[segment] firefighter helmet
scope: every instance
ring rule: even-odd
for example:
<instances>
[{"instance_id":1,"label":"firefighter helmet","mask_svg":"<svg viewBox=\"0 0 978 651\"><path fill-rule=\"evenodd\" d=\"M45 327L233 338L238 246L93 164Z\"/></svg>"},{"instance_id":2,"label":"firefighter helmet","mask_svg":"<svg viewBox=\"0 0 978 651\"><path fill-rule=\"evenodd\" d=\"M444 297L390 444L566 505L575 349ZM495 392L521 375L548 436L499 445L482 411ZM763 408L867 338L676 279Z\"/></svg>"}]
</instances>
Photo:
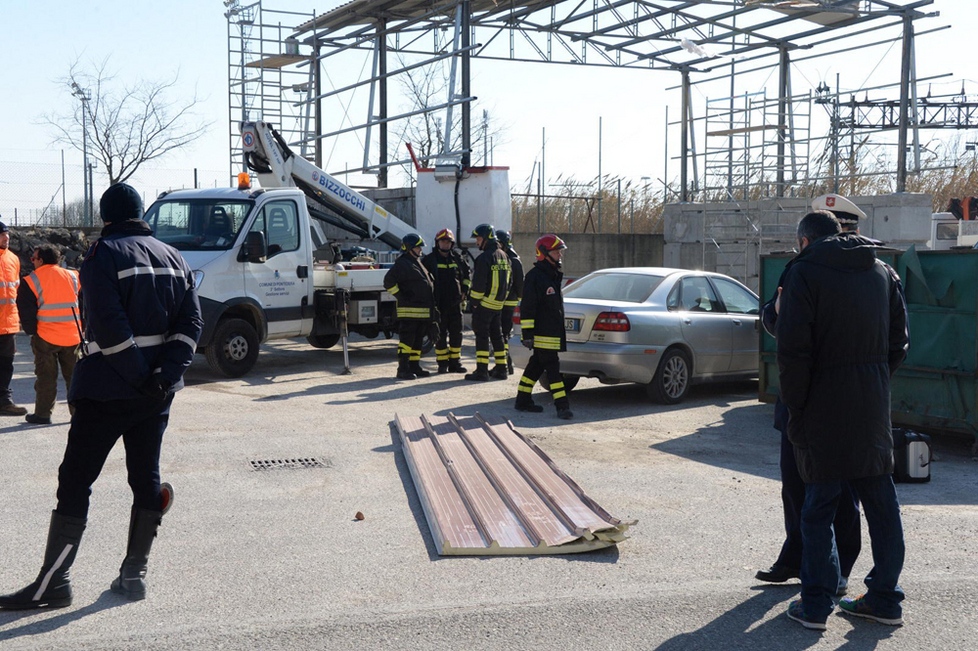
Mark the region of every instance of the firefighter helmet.
<instances>
[{"instance_id":1,"label":"firefighter helmet","mask_svg":"<svg viewBox=\"0 0 978 651\"><path fill-rule=\"evenodd\" d=\"M434 238L436 243L440 240L446 239L450 241L454 244L456 241L452 230L445 228L438 232Z\"/></svg>"},{"instance_id":2,"label":"firefighter helmet","mask_svg":"<svg viewBox=\"0 0 978 651\"><path fill-rule=\"evenodd\" d=\"M472 237L481 237L487 240L495 240L495 232L493 227L491 224L483 223L476 226L472 233Z\"/></svg>"},{"instance_id":3,"label":"firefighter helmet","mask_svg":"<svg viewBox=\"0 0 978 651\"><path fill-rule=\"evenodd\" d=\"M414 248L424 246L423 238L420 235L413 233L403 236L402 240L401 251L409 251Z\"/></svg>"},{"instance_id":4,"label":"firefighter helmet","mask_svg":"<svg viewBox=\"0 0 978 651\"><path fill-rule=\"evenodd\" d=\"M504 230L499 230L495 232L496 238L500 245L504 248L509 248L511 245L511 236L509 232Z\"/></svg>"},{"instance_id":5,"label":"firefighter helmet","mask_svg":"<svg viewBox=\"0 0 978 651\"><path fill-rule=\"evenodd\" d=\"M545 234L536 240L536 259L541 262L547 255L550 251L565 249L567 248L566 244L555 234Z\"/></svg>"}]
</instances>

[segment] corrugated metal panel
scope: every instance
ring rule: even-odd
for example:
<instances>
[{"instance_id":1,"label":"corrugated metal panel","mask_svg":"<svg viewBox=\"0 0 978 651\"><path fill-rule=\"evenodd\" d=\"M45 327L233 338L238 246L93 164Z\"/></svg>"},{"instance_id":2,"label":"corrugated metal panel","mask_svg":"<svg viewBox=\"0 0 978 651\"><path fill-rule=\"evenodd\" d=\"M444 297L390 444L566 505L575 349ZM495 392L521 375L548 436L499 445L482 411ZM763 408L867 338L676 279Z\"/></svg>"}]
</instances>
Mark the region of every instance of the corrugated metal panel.
<instances>
[{"instance_id":1,"label":"corrugated metal panel","mask_svg":"<svg viewBox=\"0 0 978 651\"><path fill-rule=\"evenodd\" d=\"M596 503L541 450L535 444L515 430L510 422L492 426L480 416L457 418L450 413L447 418L415 418L396 416L395 421L406 458L439 554L444 555L560 554L587 551L610 546L626 539L625 532L634 522L625 522L613 517Z\"/></svg>"}]
</instances>

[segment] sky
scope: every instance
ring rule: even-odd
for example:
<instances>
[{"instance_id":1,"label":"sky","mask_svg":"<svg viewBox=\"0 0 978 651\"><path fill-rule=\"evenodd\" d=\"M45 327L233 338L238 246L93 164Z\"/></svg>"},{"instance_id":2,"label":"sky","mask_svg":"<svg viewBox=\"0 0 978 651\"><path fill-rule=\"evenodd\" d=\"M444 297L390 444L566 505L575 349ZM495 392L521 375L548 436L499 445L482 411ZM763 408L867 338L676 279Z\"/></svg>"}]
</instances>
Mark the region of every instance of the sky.
<instances>
[{"instance_id":1,"label":"sky","mask_svg":"<svg viewBox=\"0 0 978 651\"><path fill-rule=\"evenodd\" d=\"M132 182L146 194L193 182L192 169L198 168L201 186L225 182L228 156L227 25L221 0L168 0L156 3L126 0L49 0L43 4L27 0L0 0L0 19L6 28L0 43L0 87L5 91L0 107L0 215L20 207L43 207L60 183L62 150L68 172L77 178L65 180L70 195L81 195L81 154L55 142L51 126L42 124L44 114L63 113L76 101L62 80L75 61L87 67L105 61L121 80L179 78L170 98L178 101L198 95L198 116L213 123L204 138L158 162ZM543 155L544 129L546 174L551 185L560 177L587 180L596 178L600 120L602 173L639 183L657 183L678 176L678 162L666 162L665 106L672 121L678 118L679 91L665 89L678 84L678 74L645 71L477 61L472 65L472 89L482 107L490 111L502 130L491 162L510 167L510 183L521 192ZM940 11L942 16L917 23L921 27L953 26L938 35L917 39L918 77L950 72L954 76L934 87L944 93L968 80L970 92L975 92L978 69L972 43L977 22L973 0L938 0L926 10ZM826 79L833 87L838 72L844 88L868 85L881 68L899 60L899 48L874 52L857 60L851 56L819 63L794 75L795 88ZM346 1L265 0L266 6L322 13ZM334 152L325 168L340 169L363 156L360 151ZM94 181L97 196L107 181L98 169ZM349 178L351 184L370 182L365 178ZM969 132L970 140L978 140L978 133ZM896 89L885 93L896 98Z\"/></svg>"}]
</instances>

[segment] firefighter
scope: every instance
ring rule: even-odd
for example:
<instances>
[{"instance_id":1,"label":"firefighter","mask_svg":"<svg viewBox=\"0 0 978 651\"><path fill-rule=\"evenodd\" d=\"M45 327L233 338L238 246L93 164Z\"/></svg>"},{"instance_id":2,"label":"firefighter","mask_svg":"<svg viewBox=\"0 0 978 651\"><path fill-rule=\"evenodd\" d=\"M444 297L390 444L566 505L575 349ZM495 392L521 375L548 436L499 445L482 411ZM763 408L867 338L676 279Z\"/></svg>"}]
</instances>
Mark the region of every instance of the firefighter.
<instances>
[{"instance_id":1,"label":"firefighter","mask_svg":"<svg viewBox=\"0 0 978 651\"><path fill-rule=\"evenodd\" d=\"M473 230L472 234L481 253L475 260L469 297L472 308L472 325L476 341L476 371L466 375L464 379L474 381L486 381L490 379L504 379L508 376L501 324L501 312L510 289L511 270L509 258L498 246L493 226L489 224L480 224ZM494 351L495 364L490 374L488 369L490 341Z\"/></svg>"},{"instance_id":2,"label":"firefighter","mask_svg":"<svg viewBox=\"0 0 978 651\"><path fill-rule=\"evenodd\" d=\"M401 248L402 252L384 278L384 288L395 297L397 304L397 316L399 327L398 370L396 375L398 379L411 380L421 377L428 377L431 373L420 366L423 339L431 322L435 320L434 286L432 277L420 262L424 242L420 235L411 233L403 237Z\"/></svg>"},{"instance_id":3,"label":"firefighter","mask_svg":"<svg viewBox=\"0 0 978 651\"><path fill-rule=\"evenodd\" d=\"M532 352L519 383L515 407L518 411L543 412L543 407L534 403L531 396L533 387L545 371L558 417L562 419L573 418L560 369L558 353L567 349L561 288L562 281L561 260L567 245L554 234L545 234L536 241L536 262L525 278L523 298L520 304L521 326L521 343Z\"/></svg>"},{"instance_id":4,"label":"firefighter","mask_svg":"<svg viewBox=\"0 0 978 651\"><path fill-rule=\"evenodd\" d=\"M438 366L438 373L465 373L467 369L461 365L462 319L462 303L470 284L469 269L461 254L455 250L455 238L453 232L446 228L436 233L433 250L422 259L422 263L434 279L435 304L439 315L439 329L435 349Z\"/></svg>"},{"instance_id":5,"label":"firefighter","mask_svg":"<svg viewBox=\"0 0 978 651\"><path fill-rule=\"evenodd\" d=\"M524 273L522 262L518 254L512 246L510 233L506 231L497 231L496 236L500 246L508 256L511 267L511 284L510 291L505 301L501 314L501 322L504 348L507 358L507 370L511 376L514 372L512 358L509 352L509 340L513 329L514 315L523 293Z\"/></svg>"}]
</instances>

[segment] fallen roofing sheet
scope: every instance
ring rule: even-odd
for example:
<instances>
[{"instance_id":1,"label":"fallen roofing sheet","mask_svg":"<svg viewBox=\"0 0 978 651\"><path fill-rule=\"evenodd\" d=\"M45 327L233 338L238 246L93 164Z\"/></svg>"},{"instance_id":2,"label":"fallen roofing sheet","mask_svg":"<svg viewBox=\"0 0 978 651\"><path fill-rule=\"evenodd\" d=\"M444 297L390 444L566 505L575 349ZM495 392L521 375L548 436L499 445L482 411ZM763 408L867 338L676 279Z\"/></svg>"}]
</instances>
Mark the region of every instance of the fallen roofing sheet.
<instances>
[{"instance_id":1,"label":"fallen roofing sheet","mask_svg":"<svg viewBox=\"0 0 978 651\"><path fill-rule=\"evenodd\" d=\"M576 553L608 547L626 539L625 532L635 521L625 522L613 517L597 504L536 445L513 428L511 423L491 425L479 415L458 418L450 413L447 418L406 418L394 416L406 459L439 555L507 555Z\"/></svg>"}]
</instances>

